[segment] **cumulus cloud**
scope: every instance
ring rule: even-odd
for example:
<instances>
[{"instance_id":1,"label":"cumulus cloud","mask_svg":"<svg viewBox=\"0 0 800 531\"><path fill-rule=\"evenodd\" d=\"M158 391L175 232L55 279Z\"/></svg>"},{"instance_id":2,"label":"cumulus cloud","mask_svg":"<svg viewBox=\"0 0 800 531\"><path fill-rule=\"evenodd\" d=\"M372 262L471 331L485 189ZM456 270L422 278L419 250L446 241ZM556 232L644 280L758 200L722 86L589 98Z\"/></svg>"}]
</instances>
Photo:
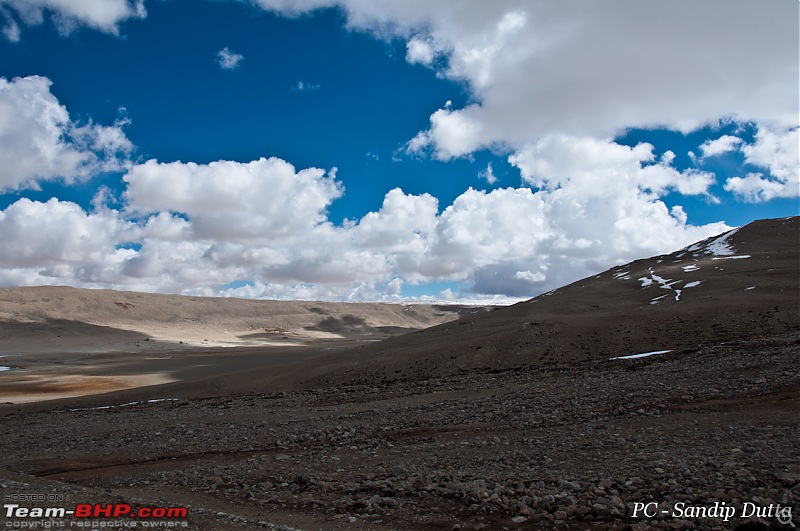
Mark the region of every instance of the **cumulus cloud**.
<instances>
[{"instance_id":1,"label":"cumulus cloud","mask_svg":"<svg viewBox=\"0 0 800 531\"><path fill-rule=\"evenodd\" d=\"M507 188L487 192L468 189L438 214L438 201L430 195L410 195L396 189L388 192L380 209L337 226L328 219L325 208L343 192L333 173L311 168L297 171L287 162L273 158L244 163L222 161L205 165L149 161L131 169L126 177L125 210L114 210L101 201L92 213L66 202L36 203L23 198L0 213L0 284L60 284L207 295L340 300L400 300L403 285L449 280L469 287L457 297L532 296L607 267L639 257L666 252L727 229L724 223L693 227L679 208L669 211L657 195L624 182L609 190L588 191L569 180L545 189ZM245 286L226 288L233 280L246 280Z\"/></svg>"},{"instance_id":2,"label":"cumulus cloud","mask_svg":"<svg viewBox=\"0 0 800 531\"><path fill-rule=\"evenodd\" d=\"M469 188L442 212L437 229L437 237L433 246L429 271L437 275L457 279L465 279L470 271L462 268L466 259L473 269L507 259L529 256L538 243L550 233L542 199L527 188L516 189L510 188L493 190L489 193Z\"/></svg>"},{"instance_id":3,"label":"cumulus cloud","mask_svg":"<svg viewBox=\"0 0 800 531\"><path fill-rule=\"evenodd\" d=\"M407 42L407 49L406 60L411 63L417 63L425 65L430 65L433 61L437 53L435 49L430 42L425 39L416 36Z\"/></svg>"},{"instance_id":4,"label":"cumulus cloud","mask_svg":"<svg viewBox=\"0 0 800 531\"><path fill-rule=\"evenodd\" d=\"M409 154L422 155L432 151L434 157L440 160L448 160L467 155L483 147L487 147L482 140L483 131L481 123L470 118L470 113L478 106L472 106L462 110L452 110L448 107L438 110L430 117L431 125L429 130L420 132L407 143L405 151Z\"/></svg>"},{"instance_id":5,"label":"cumulus cloud","mask_svg":"<svg viewBox=\"0 0 800 531\"><path fill-rule=\"evenodd\" d=\"M102 171L118 171L125 167L133 146L123 132L124 121L108 127L91 123L79 125L71 120L66 109L50 91L51 80L38 76L31 76L10 81L0 77L0 191L34 187L38 181L60 178L70 181L88 178Z\"/></svg>"},{"instance_id":6,"label":"cumulus cloud","mask_svg":"<svg viewBox=\"0 0 800 531\"><path fill-rule=\"evenodd\" d=\"M0 213L0 282L8 284L54 283L212 295L339 300L397 300L404 285L457 280L465 291L443 290L442 298L532 296L628 260L671 251L729 229L723 222L692 226L680 205L669 209L661 199L668 193L709 197L714 175L696 170L677 171L671 151L657 158L652 145L623 146L609 139L627 127L664 125L685 131L727 116L760 123L752 146L722 138L705 146L704 156L736 148L765 172L727 180L725 189L752 201L784 196L797 187L797 29L796 2L751 6L715 1L664 6L661 2L561 3L513 0L480 3L391 0L378 4L353 0L256 0L262 7L295 16L319 7L342 6L350 27L407 40L406 60L438 69L438 74L466 82L473 98L463 109L447 104L430 116L430 125L405 145L408 152L449 160L488 147L504 149L525 186L484 191L468 189L446 206L433 197L390 190L379 208L358 219L332 224L326 210L345 192L334 170L299 169L276 157L246 162L218 161L207 164L150 161L128 166L121 208L99 195L91 213L71 203L18 201ZM38 180L84 178L122 161L131 148L120 126L75 125L41 77L2 83L0 103L0 186L8 190L32 185ZM52 225L53 240L36 241L44 218ZM728 39L730 32L760 39ZM489 182L494 175L489 165L483 176Z\"/></svg>"},{"instance_id":7,"label":"cumulus cloud","mask_svg":"<svg viewBox=\"0 0 800 531\"><path fill-rule=\"evenodd\" d=\"M746 202L760 202L783 197L796 197L800 195L800 191L797 183L788 183L766 178L760 173L748 173L744 178L736 176L727 179L723 189L733 193Z\"/></svg>"},{"instance_id":8,"label":"cumulus cloud","mask_svg":"<svg viewBox=\"0 0 800 531\"><path fill-rule=\"evenodd\" d=\"M668 209L655 195L623 183L610 190L592 190L568 182L557 188L534 191L528 188L495 190L491 192L467 191L441 214L437 228L437 238L432 246L430 274L470 281L474 293L525 296L546 291L620 263L640 257L671 251L709 235L721 232L728 227L721 223L698 227L687 225L685 217Z\"/></svg>"},{"instance_id":9,"label":"cumulus cloud","mask_svg":"<svg viewBox=\"0 0 800 531\"><path fill-rule=\"evenodd\" d=\"M508 158L509 162L520 169L523 180L536 187L549 190L562 188L591 195L610 197L614 194L625 190L647 192L660 196L671 190L687 195L707 194L709 188L714 182L714 174L695 170L678 171L670 165L675 155L668 151L656 162L653 151L654 147L646 142L633 147L624 146L611 141L604 141L589 137L574 137L566 135L553 134L523 148Z\"/></svg>"},{"instance_id":10,"label":"cumulus cloud","mask_svg":"<svg viewBox=\"0 0 800 531\"><path fill-rule=\"evenodd\" d=\"M37 25L43 22L46 14L51 15L53 21L62 33L67 34L81 26L86 26L115 35L119 34L119 24L131 18L146 18L146 11L143 0L29 0L0 0L0 8L5 7L9 9L5 10L6 25L3 32L10 41L18 41L20 36L19 26L10 13L11 9L19 20L27 25Z\"/></svg>"},{"instance_id":11,"label":"cumulus cloud","mask_svg":"<svg viewBox=\"0 0 800 531\"><path fill-rule=\"evenodd\" d=\"M727 179L725 189L748 201L797 196L798 78L800 74L797 21L800 6L791 0L761 4L721 0L667 4L654 0L631 2L626 0L563 2L508 0L476 4L451 1L391 0L378 4L356 0L255 0L262 8L294 16L320 8L338 6L345 12L349 27L406 40L406 60L437 69L437 74L467 83L474 99L464 108L455 109L448 105L430 114L430 125L405 144L406 153L446 160L469 155L480 149L502 147L520 161L529 157L532 147L558 134L562 137L608 139L632 127L664 127L685 132L728 118L760 124L755 144L746 147L738 137L727 135L701 145L703 158L741 149L749 162L769 170L769 176L753 174ZM660 195L666 188L688 194L706 193L713 179L708 173L670 171L668 162L638 159L636 188ZM730 35L759 37L731 39Z\"/></svg>"},{"instance_id":12,"label":"cumulus cloud","mask_svg":"<svg viewBox=\"0 0 800 531\"><path fill-rule=\"evenodd\" d=\"M745 156L746 162L765 169L769 172L766 176L759 172L748 173L744 178L737 176L726 179L724 189L749 202L762 202L777 198L788 198L800 196L800 135L797 128L784 128L762 125L758 129L753 143L740 147Z\"/></svg>"},{"instance_id":13,"label":"cumulus cloud","mask_svg":"<svg viewBox=\"0 0 800 531\"><path fill-rule=\"evenodd\" d=\"M522 149L509 159L530 187L496 189L491 192L468 189L442 210L434 196L406 194L398 188L389 191L378 209L358 219L333 224L326 210L345 192L334 170L298 169L281 158L263 158L249 162L217 161L207 164L148 161L130 166L123 178L126 188L118 203L108 190L99 190L89 212L72 203L53 200L43 203L22 199L0 212L0 284L58 284L194 294L341 300L400 300L403 285L456 280L467 288L461 293L446 292L443 296L462 298L535 295L613 265L644 256L667 252L728 229L723 223L692 227L680 206L669 210L659 198L672 191L687 195L706 194L714 176L696 171L676 171L669 151L657 160L649 143L631 147L589 138L552 135ZM40 78L31 80L46 112L28 119L43 131L50 131L40 124L58 124L52 135L36 133L58 149L54 162L63 166L60 172L27 171L39 177L82 172L102 166L98 151L116 151L128 141L111 130L72 126L71 136L84 139L63 145L54 141L69 122L66 111L46 89L50 86ZM753 151L752 157L766 156L770 146L781 145L764 132L761 151ZM13 113L2 113L16 124L24 123ZM227 287L234 279L248 282L240 287ZM16 160L6 153L7 165Z\"/></svg>"},{"instance_id":14,"label":"cumulus cloud","mask_svg":"<svg viewBox=\"0 0 800 531\"><path fill-rule=\"evenodd\" d=\"M243 55L232 52L228 47L226 47L216 53L216 59L219 66L224 70L233 70L239 67L241 63L244 59Z\"/></svg>"},{"instance_id":15,"label":"cumulus cloud","mask_svg":"<svg viewBox=\"0 0 800 531\"><path fill-rule=\"evenodd\" d=\"M261 159L247 163L220 161L204 164L174 162L162 163L152 160L135 166L122 178L128 185L124 196L130 211L144 213L171 211L185 214L192 220L192 228L197 238L245 242L290 237L301 238L316 226L327 222L325 210L344 190L335 177L335 169L327 173L315 168L298 171L290 164L278 158Z\"/></svg>"},{"instance_id":16,"label":"cumulus cloud","mask_svg":"<svg viewBox=\"0 0 800 531\"><path fill-rule=\"evenodd\" d=\"M733 151L737 151L743 142L742 138L730 135L724 135L719 138L712 140L710 139L703 143L700 147L703 157L711 157L721 155Z\"/></svg>"},{"instance_id":17,"label":"cumulus cloud","mask_svg":"<svg viewBox=\"0 0 800 531\"><path fill-rule=\"evenodd\" d=\"M393 0L377 3L354 0L307 0L299 3L282 0L256 0L263 8L294 15L322 7L341 6L351 27L407 39L407 61L434 66L441 75L468 82L475 101L463 109L440 109L431 116L431 126L408 147L429 146L438 158L459 157L481 148L501 144L517 148L553 132L610 139L626 128L664 126L685 132L730 116L741 121L776 122L797 126L798 114L798 3L781 0L764 4L720 0L668 3L652 0L632 2L625 0L562 2L515 0L475 3L449 1ZM445 55L446 61L433 61L437 54Z\"/></svg>"},{"instance_id":18,"label":"cumulus cloud","mask_svg":"<svg viewBox=\"0 0 800 531\"><path fill-rule=\"evenodd\" d=\"M438 204L438 200L429 194L424 194L417 196L404 194L398 187L386 193L382 206L378 211L366 214L358 223L350 229L352 239L361 247L388 250L397 257L401 252L414 256L424 253L427 242L436 228Z\"/></svg>"},{"instance_id":19,"label":"cumulus cloud","mask_svg":"<svg viewBox=\"0 0 800 531\"><path fill-rule=\"evenodd\" d=\"M784 182L798 181L798 173L800 169L800 135L797 127L784 129L773 128L761 125L756 133L755 142L742 148L748 162L755 165L768 168L772 176Z\"/></svg>"},{"instance_id":20,"label":"cumulus cloud","mask_svg":"<svg viewBox=\"0 0 800 531\"><path fill-rule=\"evenodd\" d=\"M116 214L106 212L95 214L90 214L84 211L76 204L52 199L45 203L22 198L0 213L0 232L5 240L0 248L0 259L8 266L48 266L56 264L80 263L84 261L100 262L109 251L114 251L114 235L119 233L123 226ZM35 224L30 220L36 220Z\"/></svg>"},{"instance_id":21,"label":"cumulus cloud","mask_svg":"<svg viewBox=\"0 0 800 531\"><path fill-rule=\"evenodd\" d=\"M137 233L133 225L122 220L116 211L86 212L74 203L52 199L44 203L22 198L0 212L0 283L9 285L65 284L91 287L112 285L120 279L118 273L121 265L136 252L115 247L118 242L136 238Z\"/></svg>"}]
</instances>

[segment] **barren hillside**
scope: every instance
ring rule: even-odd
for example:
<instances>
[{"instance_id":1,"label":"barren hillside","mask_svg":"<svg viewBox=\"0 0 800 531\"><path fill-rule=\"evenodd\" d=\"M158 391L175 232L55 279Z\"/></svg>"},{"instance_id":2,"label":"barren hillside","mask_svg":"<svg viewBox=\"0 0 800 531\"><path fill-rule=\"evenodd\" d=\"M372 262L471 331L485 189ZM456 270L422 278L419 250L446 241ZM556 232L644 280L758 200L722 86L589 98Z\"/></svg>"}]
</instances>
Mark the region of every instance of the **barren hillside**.
<instances>
[{"instance_id":1,"label":"barren hillside","mask_svg":"<svg viewBox=\"0 0 800 531\"><path fill-rule=\"evenodd\" d=\"M361 348L359 353L343 353L333 379L362 378L366 381L421 378L436 375L455 374L475 369L495 370L522 366L606 358L656 351L694 349L710 344L778 335L800 329L800 217L761 220L670 254L640 260L614 268L521 303L473 317L469 317ZM357 362L358 366L339 372L340 367Z\"/></svg>"},{"instance_id":2,"label":"barren hillside","mask_svg":"<svg viewBox=\"0 0 800 531\"><path fill-rule=\"evenodd\" d=\"M461 314L482 311L458 306L408 305L369 303L343 303L245 300L229 298L211 298L46 286L0 289L0 352L25 352L30 350L63 351L90 350L133 350L146 347L165 349L187 346L253 346L290 343L315 339L381 339L400 333L427 327L456 319Z\"/></svg>"}]
</instances>

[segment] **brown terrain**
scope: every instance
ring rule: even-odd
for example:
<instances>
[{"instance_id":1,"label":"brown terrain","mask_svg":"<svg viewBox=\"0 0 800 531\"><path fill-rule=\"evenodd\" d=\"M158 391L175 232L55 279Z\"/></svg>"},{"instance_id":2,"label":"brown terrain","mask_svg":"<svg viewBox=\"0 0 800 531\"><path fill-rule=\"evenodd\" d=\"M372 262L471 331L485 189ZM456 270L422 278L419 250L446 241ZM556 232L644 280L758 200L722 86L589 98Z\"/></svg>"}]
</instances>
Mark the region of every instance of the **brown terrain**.
<instances>
[{"instance_id":1,"label":"brown terrain","mask_svg":"<svg viewBox=\"0 0 800 531\"><path fill-rule=\"evenodd\" d=\"M188 508L187 528L202 530L277 529L790 529L800 520L800 217L761 221L672 253L620 266L514 306L490 309L238 301L50 288L0 290L0 366L0 401L13 402L0 406L0 496L12 501L33 494L64 496L65 502L14 501L22 506L69 506L89 502ZM127 518L122 522L96 522L114 529L160 522ZM2 514L0 524L8 528L37 520ZM716 506L735 510L728 518L709 511ZM652 517L642 515L640 503L651 503Z\"/></svg>"}]
</instances>

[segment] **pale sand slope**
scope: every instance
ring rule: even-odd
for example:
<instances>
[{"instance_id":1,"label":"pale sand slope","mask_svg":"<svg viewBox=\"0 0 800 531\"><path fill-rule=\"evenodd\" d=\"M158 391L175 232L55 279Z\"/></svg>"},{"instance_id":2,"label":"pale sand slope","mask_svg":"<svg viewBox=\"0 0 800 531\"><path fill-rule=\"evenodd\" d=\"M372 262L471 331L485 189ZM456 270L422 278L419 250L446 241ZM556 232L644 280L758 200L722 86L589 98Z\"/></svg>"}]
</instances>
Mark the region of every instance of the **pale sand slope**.
<instances>
[{"instance_id":1,"label":"pale sand slope","mask_svg":"<svg viewBox=\"0 0 800 531\"><path fill-rule=\"evenodd\" d=\"M45 372L33 373L26 371L21 371L23 375L17 373L0 376L0 403L18 404L106 393L120 390L164 384L174 382L174 378L159 373L108 377L86 375L82 374L54 374Z\"/></svg>"},{"instance_id":2,"label":"pale sand slope","mask_svg":"<svg viewBox=\"0 0 800 531\"><path fill-rule=\"evenodd\" d=\"M329 349L384 339L390 336L439 324L479 312L484 309L451 306L262 301L78 289L65 287L0 288L0 366L11 369L0 372L0 402L21 403L89 395L207 377L214 374L280 364L326 353ZM213 348L222 347L262 347L246 350Z\"/></svg>"},{"instance_id":3,"label":"pale sand slope","mask_svg":"<svg viewBox=\"0 0 800 531\"><path fill-rule=\"evenodd\" d=\"M253 346L302 342L319 339L382 339L402 332L429 327L456 319L465 312L477 312L482 310L452 306L270 301L196 297L47 286L46 287L0 288L0 354L14 352L97 351L177 348L182 344L197 346Z\"/></svg>"}]
</instances>

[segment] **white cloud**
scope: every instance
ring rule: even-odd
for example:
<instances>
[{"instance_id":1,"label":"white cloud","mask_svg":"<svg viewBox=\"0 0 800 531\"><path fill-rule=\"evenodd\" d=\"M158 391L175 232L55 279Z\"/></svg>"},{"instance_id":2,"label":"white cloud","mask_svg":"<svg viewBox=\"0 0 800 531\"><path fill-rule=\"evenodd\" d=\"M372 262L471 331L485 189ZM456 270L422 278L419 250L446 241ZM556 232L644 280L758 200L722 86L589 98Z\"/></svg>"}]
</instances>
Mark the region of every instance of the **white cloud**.
<instances>
[{"instance_id":1,"label":"white cloud","mask_svg":"<svg viewBox=\"0 0 800 531\"><path fill-rule=\"evenodd\" d=\"M509 0L479 3L450 1L390 0L378 3L359 0L308 0L300 3L283 0L257 0L261 7L294 15L321 7L340 6L346 13L350 27L406 39L408 61L440 67L440 74L469 83L474 102L462 110L441 109L432 115L430 128L410 146L429 145L438 158L460 157L478 149L499 144L517 149L552 133L609 138L628 128L662 126L687 131L730 116L741 121L774 122L796 126L798 121L797 79L800 75L798 51L798 3L790 0L764 3L722 0L670 3L653 0L634 2L623 0L564 2ZM447 61L433 61L436 53L444 54Z\"/></svg>"},{"instance_id":2,"label":"white cloud","mask_svg":"<svg viewBox=\"0 0 800 531\"><path fill-rule=\"evenodd\" d=\"M152 160L133 167L123 178L128 186L125 196L130 211L144 213L171 211L186 214L192 221L192 229L197 238L244 242L282 238L301 238L318 225L327 222L325 210L333 200L343 193L342 187L335 179L335 169L327 174L322 170L314 168L297 171L291 164L277 158L261 159L247 163L220 161L204 164L174 162L162 163Z\"/></svg>"},{"instance_id":3,"label":"white cloud","mask_svg":"<svg viewBox=\"0 0 800 531\"><path fill-rule=\"evenodd\" d=\"M492 164L488 162L486 169L479 172L479 178L485 179L490 186L496 183L498 179L495 175L493 171Z\"/></svg>"},{"instance_id":4,"label":"white cloud","mask_svg":"<svg viewBox=\"0 0 800 531\"><path fill-rule=\"evenodd\" d=\"M21 39L21 32L18 23L13 18L9 12L4 9L0 8L0 12L3 16L5 23L2 29L3 35L11 42L19 42Z\"/></svg>"},{"instance_id":5,"label":"white cloud","mask_svg":"<svg viewBox=\"0 0 800 531\"><path fill-rule=\"evenodd\" d=\"M768 168L772 176L785 183L798 182L798 172L800 172L800 135L798 127L783 129L761 125L756 133L755 142L742 148L747 162L761 167Z\"/></svg>"},{"instance_id":6,"label":"white cloud","mask_svg":"<svg viewBox=\"0 0 800 531\"><path fill-rule=\"evenodd\" d=\"M333 1L329 0L252 0L257 4L264 9L272 11L279 12L288 16L298 16L319 8L330 7L337 4Z\"/></svg>"},{"instance_id":7,"label":"white cloud","mask_svg":"<svg viewBox=\"0 0 800 531\"><path fill-rule=\"evenodd\" d=\"M659 196L673 190L685 195L696 195L707 194L710 186L714 181L713 174L692 170L680 172L670 166L675 154L667 151L659 162L655 160L652 144L642 143L631 147L587 137L576 137L554 134L546 137L534 144L526 146L509 158L509 162L520 169L523 180L536 187L549 190L561 188L583 192L592 195L611 197L617 192L626 190L652 193Z\"/></svg>"},{"instance_id":8,"label":"white cloud","mask_svg":"<svg viewBox=\"0 0 800 531\"><path fill-rule=\"evenodd\" d=\"M770 171L768 176L757 172L749 173L743 178L738 176L727 179L724 189L749 202L759 202L768 201L774 198L787 198L800 196L800 135L797 128L785 128L761 125L758 129L754 143L740 147L747 162Z\"/></svg>"},{"instance_id":9,"label":"white cloud","mask_svg":"<svg viewBox=\"0 0 800 531\"><path fill-rule=\"evenodd\" d=\"M592 139L557 135L546 138L509 158L535 188L503 188L488 192L468 189L440 212L438 199L428 194L412 195L395 188L387 193L379 210L337 226L330 222L326 209L344 192L335 172L312 168L299 170L277 157L248 162L218 161L207 164L149 161L132 166L122 180L127 184L119 210L107 191L99 190L90 213L71 203L54 200L42 204L22 198L0 213L0 284L58 284L194 294L344 300L400 300L403 285L455 280L472 289L461 293L443 292L442 297L462 298L535 295L624 261L673 250L729 228L722 223L693 227L680 207L669 210L658 197L673 190L683 194L705 194L711 179L704 173L675 171L670 152L657 161L649 144L630 147ZM116 145L121 139L112 133L92 135L98 146ZM249 281L242 287L225 289L234 280ZM48 107L63 115L67 111L57 105Z\"/></svg>"},{"instance_id":10,"label":"white cloud","mask_svg":"<svg viewBox=\"0 0 800 531\"><path fill-rule=\"evenodd\" d=\"M532 283L542 282L546 279L546 275L544 271L532 272L527 270L525 271L518 271L514 274L513 278L528 281ZM546 270L546 267L542 269Z\"/></svg>"},{"instance_id":11,"label":"white cloud","mask_svg":"<svg viewBox=\"0 0 800 531\"><path fill-rule=\"evenodd\" d=\"M401 297L403 282L402 278L395 278L388 283L385 292L386 296L392 298Z\"/></svg>"},{"instance_id":12,"label":"white cloud","mask_svg":"<svg viewBox=\"0 0 800 531\"><path fill-rule=\"evenodd\" d=\"M441 291L440 293L440 297L444 300L450 302L454 301L458 298L457 294L453 292L451 288L445 288L447 289Z\"/></svg>"},{"instance_id":13,"label":"white cloud","mask_svg":"<svg viewBox=\"0 0 800 531\"><path fill-rule=\"evenodd\" d=\"M609 186L565 180L562 185L534 192L529 189L499 189L488 193L468 190L441 214L437 228L437 239L431 247L429 275L471 281L475 293L526 296L552 289L617 264L641 257L667 252L726 229L722 223L698 227L688 225L679 211L670 212L656 195L624 181ZM588 167L596 167L596 161L589 160Z\"/></svg>"},{"instance_id":14,"label":"white cloud","mask_svg":"<svg viewBox=\"0 0 800 531\"><path fill-rule=\"evenodd\" d=\"M63 178L69 182L78 179L86 179L102 171L116 171L124 168L133 146L122 130L125 123L121 122L112 126L103 126L90 123L80 126L71 120L67 111L50 91L51 81L45 77L31 76L10 81L0 77L0 190L36 187L36 181Z\"/></svg>"},{"instance_id":15,"label":"white cloud","mask_svg":"<svg viewBox=\"0 0 800 531\"><path fill-rule=\"evenodd\" d=\"M411 63L417 63L425 65L430 65L433 61L436 53L431 43L424 39L423 39L416 36L407 42L407 49L406 60Z\"/></svg>"},{"instance_id":16,"label":"white cloud","mask_svg":"<svg viewBox=\"0 0 800 531\"><path fill-rule=\"evenodd\" d=\"M410 63L415 64L415 63L427 66L431 66L437 58L443 55L447 51L429 38L421 35L416 35L407 41L406 47L407 51L406 56L406 60Z\"/></svg>"},{"instance_id":17,"label":"white cloud","mask_svg":"<svg viewBox=\"0 0 800 531\"><path fill-rule=\"evenodd\" d=\"M0 0L0 9L4 6L13 9L19 19L26 25L37 25L42 23L45 17L45 13L52 15L53 21L62 33L67 34L79 26L86 26L115 35L119 34L119 24L130 18L146 18L146 12L143 0ZM10 41L19 40L19 28L16 22L6 13L7 24L3 32Z\"/></svg>"},{"instance_id":18,"label":"white cloud","mask_svg":"<svg viewBox=\"0 0 800 531\"><path fill-rule=\"evenodd\" d=\"M292 90L299 92L314 91L321 89L321 85L317 84L310 83L300 80L296 84L292 86Z\"/></svg>"},{"instance_id":19,"label":"white cloud","mask_svg":"<svg viewBox=\"0 0 800 531\"><path fill-rule=\"evenodd\" d=\"M406 61L436 67L440 75L467 82L474 98L465 108L442 107L430 116L430 126L407 142L405 150L408 154L431 154L440 161L465 156L484 148L504 147L521 160L530 154L532 147L556 137L608 139L631 127L665 127L685 132L726 119L760 124L756 142L750 147L731 134L701 145L703 158L741 149L749 162L769 170L770 177L753 175L728 179L725 189L748 201L797 196L798 78L800 74L800 54L797 47L799 3L781 0L764 4L720 0L666 4L657 0L556 3L544 1L508 0L475 4L452 1L388 0L379 4L357 0L256 0L264 8L293 16L323 7L340 6L346 14L349 26L385 37L398 36L406 40ZM717 200L707 192L714 176L703 172L678 172L668 166L671 161L638 158L631 153L636 190L659 195L670 189L686 194L706 194L707 200ZM528 172L528 180L537 181L537 172ZM557 183L562 176L551 176L545 181ZM758 38L729 38L733 35L752 35ZM619 147L617 155L624 158L628 155Z\"/></svg>"},{"instance_id":20,"label":"white cloud","mask_svg":"<svg viewBox=\"0 0 800 531\"><path fill-rule=\"evenodd\" d=\"M77 204L52 199L44 203L22 198L0 212L0 283L7 285L65 284L88 287L117 285L119 267L136 252L128 249L116 249L116 243L138 237L136 227L120 219L118 212L106 210L94 213L86 213Z\"/></svg>"},{"instance_id":21,"label":"white cloud","mask_svg":"<svg viewBox=\"0 0 800 531\"><path fill-rule=\"evenodd\" d=\"M704 157L711 157L738 150L743 142L741 138L730 135L724 135L717 139L711 140L710 139L703 143L700 147Z\"/></svg>"},{"instance_id":22,"label":"white cloud","mask_svg":"<svg viewBox=\"0 0 800 531\"><path fill-rule=\"evenodd\" d=\"M101 200L93 213L68 202L36 203L23 198L0 213L0 284L58 284L209 295L340 300L400 300L403 285L455 279L473 288L457 297L531 296L629 259L670 251L728 228L723 223L697 227L686 224L686 215L679 209L668 210L654 195L623 181L610 190L587 189L568 179L552 189L506 188L487 192L468 189L439 214L437 199L428 195L413 196L396 189L387 193L381 209L339 226L331 224L324 209L342 192L334 176L313 168L298 171L280 159L263 159L249 163L221 162L206 165L147 162L131 169L127 176L126 211L114 210ZM232 280L247 280L246 286L225 289ZM127 218L134 212L144 216L137 222Z\"/></svg>"},{"instance_id":23,"label":"white cloud","mask_svg":"<svg viewBox=\"0 0 800 531\"><path fill-rule=\"evenodd\" d=\"M470 119L470 110L477 108L472 106L462 110L449 111L449 107L437 110L431 117L431 126L429 130L419 133L406 144L406 152L410 154L423 154L432 148L434 157L440 160L448 160L467 155L485 146L482 142L482 127L480 123Z\"/></svg>"},{"instance_id":24,"label":"white cloud","mask_svg":"<svg viewBox=\"0 0 800 531\"><path fill-rule=\"evenodd\" d=\"M759 173L750 173L744 178L736 176L727 179L725 184L724 189L738 196L743 200L749 202L759 202L768 201L775 198L787 198L800 196L800 184L796 181L790 181L784 182L779 180L764 178L763 174Z\"/></svg>"},{"instance_id":25,"label":"white cloud","mask_svg":"<svg viewBox=\"0 0 800 531\"><path fill-rule=\"evenodd\" d=\"M456 279L468 278L472 269L505 260L529 256L539 243L550 235L550 227L544 212L545 205L540 196L525 188L518 189L510 188L494 190L490 192L479 191L469 188L441 213L437 230L437 237L432 249L429 267L431 273Z\"/></svg>"},{"instance_id":26,"label":"white cloud","mask_svg":"<svg viewBox=\"0 0 800 531\"><path fill-rule=\"evenodd\" d=\"M55 264L78 264L84 261L101 261L106 254L114 251L115 237L125 226L113 212L86 213L76 204L52 199L44 203L22 198L0 213L0 233L3 238L3 245L0 245L0 258L6 266L49 266Z\"/></svg>"},{"instance_id":27,"label":"white cloud","mask_svg":"<svg viewBox=\"0 0 800 531\"><path fill-rule=\"evenodd\" d=\"M241 63L244 59L243 55L232 52L228 47L226 47L216 53L217 64L224 70L233 70L239 67Z\"/></svg>"},{"instance_id":28,"label":"white cloud","mask_svg":"<svg viewBox=\"0 0 800 531\"><path fill-rule=\"evenodd\" d=\"M360 247L389 251L396 256L400 253L405 253L413 256L424 252L428 240L436 228L437 219L438 200L429 194L416 196L404 194L398 187L386 193L381 209L367 214L349 231L352 239Z\"/></svg>"},{"instance_id":29,"label":"white cloud","mask_svg":"<svg viewBox=\"0 0 800 531\"><path fill-rule=\"evenodd\" d=\"M443 69L440 74L467 81L474 99L460 110L448 104L431 115L430 124L405 146L410 153L426 153L446 161L491 145L506 149L528 187L465 191L441 211L436 197L389 190L379 210L339 225L331 223L326 209L344 192L333 171L298 169L277 157L247 162L219 161L208 164L151 161L131 166L124 178L127 188L119 211L101 193L90 213L71 203L18 201L0 213L0 284L53 283L159 291L256 297L355 300L397 300L404 285L449 280L472 286L472 294L443 290L441 297L454 299L475 294L531 296L631 259L667 252L728 229L724 223L692 226L681 206L667 207L661 199L667 193L708 196L714 177L707 172L675 170L670 151L658 159L651 144L626 147L609 140L621 128L662 124L685 130L729 115L761 123L753 145L739 147L750 162L770 170L770 178L761 174L727 180L726 189L752 201L785 195L797 184L797 129L785 128L796 121L796 38L796 30L770 19L783 3L730 10L728 2L665 6L655 2L585 4L508 1L476 3L412 0L375 2L342 1L350 26L407 39L407 60ZM36 180L84 178L120 163L132 147L118 124L110 127L74 124L44 78L27 78L0 85L0 185L7 190L32 185ZM262 6L295 15L333 3L325 0L258 0ZM702 151L707 155L737 145L736 141L719 139ZM729 32L763 35L747 42L727 38ZM234 280L249 281L244 287L224 288ZM490 181L494 174L489 165L482 176ZM715 23L724 14L725 28Z\"/></svg>"}]
</instances>

